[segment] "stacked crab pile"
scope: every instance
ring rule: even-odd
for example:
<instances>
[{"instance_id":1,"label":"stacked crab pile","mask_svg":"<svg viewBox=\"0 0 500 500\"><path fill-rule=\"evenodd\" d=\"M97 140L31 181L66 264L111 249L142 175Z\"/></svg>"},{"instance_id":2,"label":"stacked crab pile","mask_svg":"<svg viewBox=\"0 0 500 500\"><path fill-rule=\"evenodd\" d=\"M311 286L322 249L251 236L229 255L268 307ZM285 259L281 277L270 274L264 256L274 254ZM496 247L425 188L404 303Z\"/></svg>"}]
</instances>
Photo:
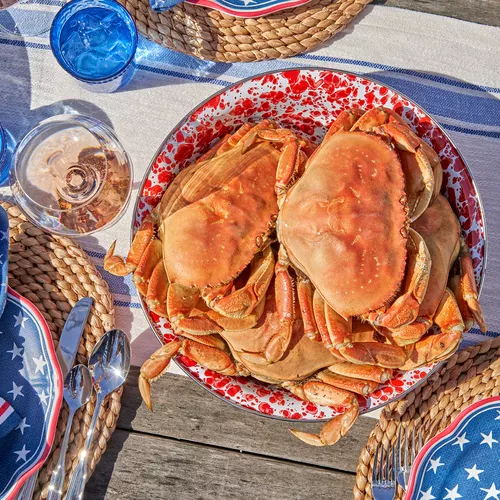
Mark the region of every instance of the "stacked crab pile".
<instances>
[{"instance_id":1,"label":"stacked crab pile","mask_svg":"<svg viewBox=\"0 0 500 500\"><path fill-rule=\"evenodd\" d=\"M320 405L341 406L346 410L326 424L318 435L294 431L295 436L312 445L331 445L347 432L359 414L357 394L366 396L393 376L393 370L407 370L449 357L457 348L465 331L476 321L482 330L486 329L479 303L471 258L457 219L446 199L440 194L442 171L438 156L430 146L416 135L399 115L389 109L376 108L364 113L358 110L343 111L332 124L321 145L315 148L303 138L268 121L243 126L234 134L223 139L195 163L180 172L167 189L159 205L139 228L126 261L114 254L114 244L105 258L105 269L120 276L133 271L135 284L152 311L167 318L180 339L163 346L143 365L139 385L146 404L151 408L150 383L164 373L173 355L182 354L209 369L228 375L248 376L287 388L299 398Z\"/></svg>"}]
</instances>

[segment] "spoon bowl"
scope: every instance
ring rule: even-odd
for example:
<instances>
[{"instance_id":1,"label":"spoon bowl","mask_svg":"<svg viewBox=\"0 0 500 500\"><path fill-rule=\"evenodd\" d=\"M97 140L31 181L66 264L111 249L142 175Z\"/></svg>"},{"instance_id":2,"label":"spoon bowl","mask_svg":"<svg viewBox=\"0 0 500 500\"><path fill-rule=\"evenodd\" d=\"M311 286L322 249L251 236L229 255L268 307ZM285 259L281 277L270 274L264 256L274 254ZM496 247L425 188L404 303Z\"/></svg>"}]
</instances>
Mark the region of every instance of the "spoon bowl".
<instances>
[{"instance_id":1,"label":"spoon bowl","mask_svg":"<svg viewBox=\"0 0 500 500\"><path fill-rule=\"evenodd\" d=\"M118 329L114 329L107 332L99 341L95 346L89 360L89 368L92 375L93 383L97 393L107 395L121 386L127 377L130 366L130 344L124 332Z\"/></svg>"},{"instance_id":2,"label":"spoon bowl","mask_svg":"<svg viewBox=\"0 0 500 500\"><path fill-rule=\"evenodd\" d=\"M93 385L92 384L92 377L89 370L86 366L79 364L72 368L65 379L64 388L64 398L70 410L75 410L75 411L84 405L89 401L92 394Z\"/></svg>"}]
</instances>

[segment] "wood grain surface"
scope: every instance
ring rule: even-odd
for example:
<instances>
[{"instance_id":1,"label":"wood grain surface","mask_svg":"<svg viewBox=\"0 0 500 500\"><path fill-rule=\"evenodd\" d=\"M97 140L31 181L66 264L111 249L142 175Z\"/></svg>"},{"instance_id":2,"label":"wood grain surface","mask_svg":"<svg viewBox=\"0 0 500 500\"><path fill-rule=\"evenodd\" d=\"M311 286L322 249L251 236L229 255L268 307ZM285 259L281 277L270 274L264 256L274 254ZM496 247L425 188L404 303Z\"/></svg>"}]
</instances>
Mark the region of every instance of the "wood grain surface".
<instances>
[{"instance_id":1,"label":"wood grain surface","mask_svg":"<svg viewBox=\"0 0 500 500\"><path fill-rule=\"evenodd\" d=\"M500 26L500 0L373 0L373 4L380 5L384 5L446 16L477 23L494 26Z\"/></svg>"},{"instance_id":2,"label":"wood grain surface","mask_svg":"<svg viewBox=\"0 0 500 500\"><path fill-rule=\"evenodd\" d=\"M137 388L138 368L133 368L128 378L122 399L122 408L116 430L108 444L108 448L87 486L85 499L167 498L172 499L235 499L262 498L275 499L310 498L310 485L314 484L314 498L338 498L332 492L351 494L359 455L376 421L367 417L361 417L345 438L333 447L316 448L305 445L289 434L288 427L316 432L322 425L279 421L233 407L209 393L189 378L177 375L167 374L153 385L153 399L155 410L153 414L143 405Z\"/></svg>"}]
</instances>

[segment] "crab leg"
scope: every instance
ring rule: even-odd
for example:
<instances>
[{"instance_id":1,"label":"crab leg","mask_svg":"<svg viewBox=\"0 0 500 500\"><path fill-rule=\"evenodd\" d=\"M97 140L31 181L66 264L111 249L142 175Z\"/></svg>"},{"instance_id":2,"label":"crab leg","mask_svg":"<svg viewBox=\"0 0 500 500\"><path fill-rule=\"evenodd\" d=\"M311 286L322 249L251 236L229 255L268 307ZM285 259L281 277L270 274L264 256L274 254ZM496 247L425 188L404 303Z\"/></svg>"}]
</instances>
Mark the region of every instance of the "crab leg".
<instances>
[{"instance_id":1,"label":"crab leg","mask_svg":"<svg viewBox=\"0 0 500 500\"><path fill-rule=\"evenodd\" d=\"M460 343L464 329L464 325L457 302L452 292L447 287L434 318L435 323L440 327L442 333L438 334L432 334L405 348L408 358L402 368L404 370L410 370L429 363L448 358L457 348Z\"/></svg>"},{"instance_id":2,"label":"crab leg","mask_svg":"<svg viewBox=\"0 0 500 500\"><path fill-rule=\"evenodd\" d=\"M184 340L180 341L174 341L164 345L153 354L141 367L139 379L139 389L144 402L151 411L152 407L150 388L150 383L155 381L163 375L167 370L173 356L177 354L185 355L194 361L211 370L230 376L238 374L236 366L229 355L218 348L203 344L197 341L189 340Z\"/></svg>"},{"instance_id":3,"label":"crab leg","mask_svg":"<svg viewBox=\"0 0 500 500\"><path fill-rule=\"evenodd\" d=\"M326 424L323 427L318 435L290 429L293 435L307 444L315 446L325 446L332 445L347 433L356 420L359 413L359 405L355 394L351 392L338 388L318 380L312 380L300 385L292 383L285 385L290 391L302 399L316 404L329 406L336 405L342 406L346 408L345 412L335 417Z\"/></svg>"},{"instance_id":4,"label":"crab leg","mask_svg":"<svg viewBox=\"0 0 500 500\"><path fill-rule=\"evenodd\" d=\"M448 286L453 293L456 299L459 308L461 313L464 324L464 333L468 332L472 328L474 324L474 319L472 313L467 304L463 296L462 291L462 283L461 278L459 272L457 274L453 274L449 276Z\"/></svg>"},{"instance_id":5,"label":"crab leg","mask_svg":"<svg viewBox=\"0 0 500 500\"><path fill-rule=\"evenodd\" d=\"M323 140L323 142L329 138L336 133L342 130L347 132L351 130L353 126L358 120L360 116L359 112L355 110L343 110L337 117L330 126Z\"/></svg>"},{"instance_id":6,"label":"crab leg","mask_svg":"<svg viewBox=\"0 0 500 500\"><path fill-rule=\"evenodd\" d=\"M383 344L379 342L357 342L349 345L345 345L338 349L341 355L349 362L357 364L364 364L377 365L389 369L399 368L405 363L406 359L405 351L401 347L388 344Z\"/></svg>"},{"instance_id":7,"label":"crab leg","mask_svg":"<svg viewBox=\"0 0 500 500\"><path fill-rule=\"evenodd\" d=\"M433 323L432 319L427 316L419 316L416 320L411 323L400 328L390 330L390 334L397 345L402 346L413 344L421 339L431 327Z\"/></svg>"},{"instance_id":8,"label":"crab leg","mask_svg":"<svg viewBox=\"0 0 500 500\"><path fill-rule=\"evenodd\" d=\"M309 339L320 341L321 337L319 334L314 316L313 303L313 297L314 291L311 283L309 279L301 274L299 274L297 281L297 295L304 327L304 333Z\"/></svg>"},{"instance_id":9,"label":"crab leg","mask_svg":"<svg viewBox=\"0 0 500 500\"><path fill-rule=\"evenodd\" d=\"M144 220L141 226L135 236L128 254L125 260L122 257L114 255L116 242L115 240L106 253L104 260L104 269L114 275L119 276L124 276L136 270L138 266L142 256L146 250L154 236L154 222L150 214Z\"/></svg>"},{"instance_id":10,"label":"crab leg","mask_svg":"<svg viewBox=\"0 0 500 500\"><path fill-rule=\"evenodd\" d=\"M377 388L379 384L373 381L367 380L335 374L328 370L324 370L317 373L316 376L322 381L332 386L365 396L371 393Z\"/></svg>"},{"instance_id":11,"label":"crab leg","mask_svg":"<svg viewBox=\"0 0 500 500\"><path fill-rule=\"evenodd\" d=\"M278 258L275 268L275 289L277 314L280 324L279 331L271 338L266 347L265 352L266 359L270 364L279 361L283 356L290 342L293 329L294 315L294 304L295 302L293 281L288 270L288 259L283 247L280 247Z\"/></svg>"},{"instance_id":12,"label":"crab leg","mask_svg":"<svg viewBox=\"0 0 500 500\"><path fill-rule=\"evenodd\" d=\"M175 332L180 332L184 331L194 335L204 335L222 332L222 328L213 320L203 314L198 314L190 316L198 303L200 295L198 289L194 287L188 287L175 283L171 283L168 289L167 298L167 310L170 321Z\"/></svg>"},{"instance_id":13,"label":"crab leg","mask_svg":"<svg viewBox=\"0 0 500 500\"><path fill-rule=\"evenodd\" d=\"M352 318L346 319L341 316L325 302L324 314L326 323L327 326L331 344L335 350L339 350L343 346L352 344Z\"/></svg>"},{"instance_id":14,"label":"crab leg","mask_svg":"<svg viewBox=\"0 0 500 500\"><path fill-rule=\"evenodd\" d=\"M473 264L469 249L463 237L462 236L460 243L460 249L459 258L461 275L462 289L462 296L466 303L472 315L482 331L486 333L487 329L482 311L478 298L478 293L473 268Z\"/></svg>"},{"instance_id":15,"label":"crab leg","mask_svg":"<svg viewBox=\"0 0 500 500\"><path fill-rule=\"evenodd\" d=\"M268 246L264 251L258 254L253 260L250 267L250 276L244 287L219 298L215 298L206 304L224 316L235 318L241 318L250 315L255 308L264 298L274 273L274 256L271 247Z\"/></svg>"},{"instance_id":16,"label":"crab leg","mask_svg":"<svg viewBox=\"0 0 500 500\"><path fill-rule=\"evenodd\" d=\"M426 292L429 280L431 264L431 258L424 240L416 231L410 228L407 243L407 263L405 280L402 295L390 306L386 312L378 316L373 322L375 326L380 326L392 329L406 325L414 321L418 317L419 307L422 302Z\"/></svg>"},{"instance_id":17,"label":"crab leg","mask_svg":"<svg viewBox=\"0 0 500 500\"><path fill-rule=\"evenodd\" d=\"M313 307L314 315L318 331L321 337L321 340L327 349L336 357L340 360L344 360L343 356L337 350L333 348L325 316L325 302L317 290L315 290L313 296Z\"/></svg>"},{"instance_id":18,"label":"crab leg","mask_svg":"<svg viewBox=\"0 0 500 500\"><path fill-rule=\"evenodd\" d=\"M133 281L139 293L143 296L147 296L149 281L157 264L162 260L162 246L161 241L157 239L153 239L146 248L146 249L142 255L138 265L133 274Z\"/></svg>"},{"instance_id":19,"label":"crab leg","mask_svg":"<svg viewBox=\"0 0 500 500\"><path fill-rule=\"evenodd\" d=\"M365 380L370 380L379 383L384 383L392 378L392 371L393 370L374 365L364 365L345 362L338 362L328 367L328 370L336 374L345 376L359 378Z\"/></svg>"},{"instance_id":20,"label":"crab leg","mask_svg":"<svg viewBox=\"0 0 500 500\"><path fill-rule=\"evenodd\" d=\"M205 314L219 325L224 331L237 331L252 328L256 325L263 313L265 305L265 300L262 300L254 309L251 314L241 318L231 318L222 315L216 311L212 310L208 310Z\"/></svg>"},{"instance_id":21,"label":"crab leg","mask_svg":"<svg viewBox=\"0 0 500 500\"><path fill-rule=\"evenodd\" d=\"M149 308L155 313L162 317L168 317L166 304L169 282L162 258L157 263L151 275L147 289L146 302Z\"/></svg>"},{"instance_id":22,"label":"crab leg","mask_svg":"<svg viewBox=\"0 0 500 500\"><path fill-rule=\"evenodd\" d=\"M255 130L251 131L243 147L243 152L250 148L256 141L260 139L272 142L277 142L283 144L276 174L276 178L275 191L278 197L278 207L282 204L287 188L294 176L299 171L303 157L300 153L302 148L308 145L296 136L294 132L288 129L263 129L261 130Z\"/></svg>"}]
</instances>

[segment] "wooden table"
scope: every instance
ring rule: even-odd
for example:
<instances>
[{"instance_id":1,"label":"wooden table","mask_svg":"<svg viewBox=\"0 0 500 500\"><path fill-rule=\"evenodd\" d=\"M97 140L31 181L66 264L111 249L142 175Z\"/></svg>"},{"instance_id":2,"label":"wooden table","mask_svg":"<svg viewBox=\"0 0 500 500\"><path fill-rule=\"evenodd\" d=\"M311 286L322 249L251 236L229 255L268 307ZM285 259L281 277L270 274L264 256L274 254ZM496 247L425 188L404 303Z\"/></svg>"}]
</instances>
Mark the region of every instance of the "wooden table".
<instances>
[{"instance_id":1,"label":"wooden table","mask_svg":"<svg viewBox=\"0 0 500 500\"><path fill-rule=\"evenodd\" d=\"M117 428L108 444L108 449L87 486L85 498L94 500L105 499L170 499L175 500L208 499L262 499L282 500L311 498L336 500L352 498L352 491L359 454L376 422L373 418L360 417L347 436L334 446L327 448L313 448L301 443L288 432L289 423L262 417L233 407L210 394L187 377L168 374L153 386L155 413L151 412L143 405L137 388L138 368L133 368L126 384ZM375 0L374 3L413 9L500 27L500 2L496 0ZM294 428L311 431L311 425L293 424Z\"/></svg>"}]
</instances>

